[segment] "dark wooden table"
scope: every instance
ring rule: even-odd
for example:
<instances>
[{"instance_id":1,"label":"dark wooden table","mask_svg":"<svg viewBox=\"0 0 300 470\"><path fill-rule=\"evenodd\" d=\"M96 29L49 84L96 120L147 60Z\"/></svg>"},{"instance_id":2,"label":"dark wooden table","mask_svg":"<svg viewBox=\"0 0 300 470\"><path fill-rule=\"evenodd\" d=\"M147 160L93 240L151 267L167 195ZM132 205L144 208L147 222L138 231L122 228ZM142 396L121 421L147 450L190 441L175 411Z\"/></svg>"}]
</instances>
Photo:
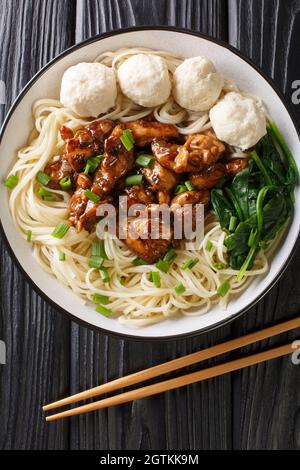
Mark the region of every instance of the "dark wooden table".
<instances>
[{"instance_id":1,"label":"dark wooden table","mask_svg":"<svg viewBox=\"0 0 300 470\"><path fill-rule=\"evenodd\" d=\"M122 375L193 351L201 347L260 328L274 321L299 313L300 305L299 277L300 267L300 250L280 281L262 301L241 318L215 332L192 339L153 344L120 340L99 334L69 321L44 302L29 286L13 264L1 242L0 285L1 306L0 319L0 338L7 343L7 364L0 367L0 449L162 449L300 449L300 369L285 358L149 399L56 423L46 424L41 413L40 404ZM7 89L7 106L0 106L0 117L2 121L11 103L28 80L49 60L74 43L106 31L136 25L174 25L200 31L229 42L255 61L277 84L291 102L292 81L300 78L299 43L300 37L300 0L107 0L0 0L0 79L5 81ZM294 110L300 118L300 110L294 105Z\"/></svg>"}]
</instances>

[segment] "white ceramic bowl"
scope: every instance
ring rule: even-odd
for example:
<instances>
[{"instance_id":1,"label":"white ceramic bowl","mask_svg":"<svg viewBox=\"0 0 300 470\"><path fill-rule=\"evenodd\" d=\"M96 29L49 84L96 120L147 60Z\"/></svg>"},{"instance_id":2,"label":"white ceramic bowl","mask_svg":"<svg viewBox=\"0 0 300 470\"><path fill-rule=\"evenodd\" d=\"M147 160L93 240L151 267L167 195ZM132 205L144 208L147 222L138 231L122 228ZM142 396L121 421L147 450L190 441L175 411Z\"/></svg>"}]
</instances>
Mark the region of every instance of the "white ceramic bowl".
<instances>
[{"instance_id":1,"label":"white ceramic bowl","mask_svg":"<svg viewBox=\"0 0 300 470\"><path fill-rule=\"evenodd\" d=\"M17 150L25 145L33 123L31 112L32 104L38 99L45 97L58 98L62 75L67 68L79 62L91 61L102 52L126 46L139 46L170 51L182 57L204 55L213 61L217 69L246 91L262 97L293 153L300 168L300 145L297 131L290 113L280 94L275 88L274 84L236 50L223 43L196 33L170 28L150 27L118 31L88 40L71 48L56 58L45 67L32 79L19 96L12 107L2 127L0 138L0 171L1 181L5 178L15 159ZM230 302L227 310L222 310L218 307L213 308L209 313L198 316L184 316L140 329L128 329L117 321L99 315L91 305L84 305L73 295L72 291L61 285L57 279L43 271L33 258L30 245L22 240L13 222L8 208L6 187L0 185L0 216L3 234L12 255L32 286L49 302L76 321L83 322L87 325L105 332L138 339L163 339L190 335L215 328L233 319L255 304L272 287L284 270L292 256L300 230L300 208L299 187L296 188L296 197L295 210L291 224L285 238L272 260L269 271L266 275L257 277L248 289L236 299Z\"/></svg>"}]
</instances>

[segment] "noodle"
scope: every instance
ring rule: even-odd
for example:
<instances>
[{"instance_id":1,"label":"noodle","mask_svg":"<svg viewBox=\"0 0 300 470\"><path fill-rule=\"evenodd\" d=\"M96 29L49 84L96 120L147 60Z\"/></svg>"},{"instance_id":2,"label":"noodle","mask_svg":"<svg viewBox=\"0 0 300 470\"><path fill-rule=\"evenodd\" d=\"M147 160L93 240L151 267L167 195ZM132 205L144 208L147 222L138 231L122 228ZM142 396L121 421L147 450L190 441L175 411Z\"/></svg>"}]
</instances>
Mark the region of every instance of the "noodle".
<instances>
[{"instance_id":1,"label":"noodle","mask_svg":"<svg viewBox=\"0 0 300 470\"><path fill-rule=\"evenodd\" d=\"M132 327L146 326L177 315L197 315L206 313L215 303L225 308L231 298L237 295L247 287L255 276L264 273L268 270L268 262L265 254L261 251L257 256L253 267L239 283L236 279L237 271L226 268L219 270L214 267L218 262L226 266L226 248L224 244L225 234L212 213L207 214L205 222L205 235L199 251L178 250L178 255L168 273L161 273L161 287L157 289L148 277L149 273L158 269L153 265L132 266L135 255L120 240L112 238L107 232L104 238L105 249L108 257L106 264L110 279L108 283L103 283L96 269L90 268L88 263L92 244L97 238L95 232L89 233L84 230L78 234L72 226L63 239L54 238L51 234L58 222L67 219L67 209L70 196L65 191L46 189L57 196L57 201L45 201L40 198L37 191L40 186L36 179L37 173L42 170L49 161L55 161L63 153L64 143L58 131L63 124L74 130L89 123L53 99L43 99L36 102L33 107L33 113L35 128L31 135L27 146L19 151L17 160L10 174L16 174L20 183L12 190L9 199L9 205L14 222L25 240L28 229L32 232L33 255L41 267L71 289L83 302L91 301L94 293L109 296L109 308L122 324ZM209 117L207 113L193 113L181 108L175 102L171 96L165 104L153 109L142 108L123 96L119 90L115 108L101 117L125 122L131 120L142 118L152 113L158 121L175 125L181 134L188 134L202 131L210 127ZM170 77L181 61L171 53L132 48L100 54L95 60L116 69L129 56L140 52L159 55L167 61ZM217 293L217 289L225 280L231 283L231 289L222 299ZM192 270L184 270L180 267L186 260L196 257L200 259ZM174 287L181 281L187 289L180 297L175 294ZM65 254L65 262L60 262L59 256L61 252ZM226 82L227 90L234 89L234 85ZM210 251L206 250L208 239L212 247Z\"/></svg>"}]
</instances>

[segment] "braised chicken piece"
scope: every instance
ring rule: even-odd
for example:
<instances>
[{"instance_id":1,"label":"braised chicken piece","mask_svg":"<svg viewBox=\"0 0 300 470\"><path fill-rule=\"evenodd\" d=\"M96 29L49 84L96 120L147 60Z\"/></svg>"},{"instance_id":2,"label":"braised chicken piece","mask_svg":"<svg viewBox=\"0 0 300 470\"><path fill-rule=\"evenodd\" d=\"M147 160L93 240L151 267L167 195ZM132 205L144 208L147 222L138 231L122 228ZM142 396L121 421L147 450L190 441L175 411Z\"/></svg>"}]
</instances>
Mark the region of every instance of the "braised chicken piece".
<instances>
[{"instance_id":1,"label":"braised chicken piece","mask_svg":"<svg viewBox=\"0 0 300 470\"><path fill-rule=\"evenodd\" d=\"M168 250L171 244L173 231L169 227L165 227L162 221L155 222L150 217L146 218L136 218L128 219L127 236L125 243L131 251L135 253L138 257L151 264L156 262L164 256ZM155 230L155 236L150 232ZM155 224L155 227L154 227L150 224Z\"/></svg>"},{"instance_id":2,"label":"braised chicken piece","mask_svg":"<svg viewBox=\"0 0 300 470\"><path fill-rule=\"evenodd\" d=\"M201 172L197 173L192 173L190 176L190 180L195 187L199 189L209 189L215 186L221 179L226 174L230 175L234 175L240 172L245 169L248 163L247 159L236 159L229 162L223 163L218 163L214 165L210 166L205 170Z\"/></svg>"},{"instance_id":3,"label":"braised chicken piece","mask_svg":"<svg viewBox=\"0 0 300 470\"><path fill-rule=\"evenodd\" d=\"M142 147L146 145L151 143L155 138L163 139L167 140L173 138L178 138L179 134L175 126L171 124L166 124L155 121L138 120L126 123L126 128L130 129L135 140L135 145Z\"/></svg>"},{"instance_id":4,"label":"braised chicken piece","mask_svg":"<svg viewBox=\"0 0 300 470\"><path fill-rule=\"evenodd\" d=\"M69 213L69 221L76 229L79 233L83 228L90 232L99 219L96 212L99 206L112 201L112 198L107 198L96 203L88 199L88 198L85 194L86 189L91 188L92 182L91 177L83 173L80 173L77 178L77 188L70 200L68 209Z\"/></svg>"},{"instance_id":5,"label":"braised chicken piece","mask_svg":"<svg viewBox=\"0 0 300 470\"><path fill-rule=\"evenodd\" d=\"M74 173L73 169L71 167L66 159L62 158L56 162L48 165L45 167L44 172L49 175L51 179L48 184L48 187L52 189L61 189L59 182L65 177L72 177Z\"/></svg>"},{"instance_id":6,"label":"braised chicken piece","mask_svg":"<svg viewBox=\"0 0 300 470\"><path fill-rule=\"evenodd\" d=\"M152 204L155 200L153 192L150 189L146 188L142 185L132 185L134 186L129 186L125 187L124 192L124 196L127 196L127 208L128 208L135 204L141 204L145 205Z\"/></svg>"},{"instance_id":7,"label":"braised chicken piece","mask_svg":"<svg viewBox=\"0 0 300 470\"><path fill-rule=\"evenodd\" d=\"M162 166L157 162L154 162L150 168L143 168L142 172L144 176L149 184L152 190L157 191L158 202L161 204L170 202L170 193L179 182L179 176L172 171Z\"/></svg>"},{"instance_id":8,"label":"braised chicken piece","mask_svg":"<svg viewBox=\"0 0 300 470\"><path fill-rule=\"evenodd\" d=\"M72 130L63 125L61 129L61 136L66 142L65 152L63 158L66 159L74 171L79 172L84 168L86 160L91 157L103 153L104 143L105 139L110 135L115 125L113 121L106 119L101 120L96 120L82 129L79 129L72 138Z\"/></svg>"},{"instance_id":9,"label":"braised chicken piece","mask_svg":"<svg viewBox=\"0 0 300 470\"><path fill-rule=\"evenodd\" d=\"M199 189L209 189L215 186L221 179L225 175L226 171L225 165L221 163L216 164L208 167L204 170L198 173L194 173L190 174L190 180L195 187Z\"/></svg>"},{"instance_id":10,"label":"braised chicken piece","mask_svg":"<svg viewBox=\"0 0 300 470\"><path fill-rule=\"evenodd\" d=\"M239 173L244 170L247 166L248 164L248 160L246 159L235 159L225 163L226 173L226 174L231 175L235 175Z\"/></svg>"},{"instance_id":11,"label":"braised chicken piece","mask_svg":"<svg viewBox=\"0 0 300 470\"><path fill-rule=\"evenodd\" d=\"M213 131L209 130L199 134L194 134L187 137L186 142L182 145L170 144L161 139L155 140L152 144L152 152L159 163L165 167L174 171L177 173L201 171L205 166L214 164L221 156L225 149L225 147L222 142L217 139Z\"/></svg>"},{"instance_id":12,"label":"braised chicken piece","mask_svg":"<svg viewBox=\"0 0 300 470\"><path fill-rule=\"evenodd\" d=\"M199 205L204 205L204 209L207 207L210 201L210 193L208 190L196 191L187 191L176 196L172 199L170 207L174 217L174 233L175 239L180 239L189 238L197 228L197 221L201 222L200 216L204 213L198 209ZM191 222L189 226L189 221Z\"/></svg>"},{"instance_id":13,"label":"braised chicken piece","mask_svg":"<svg viewBox=\"0 0 300 470\"><path fill-rule=\"evenodd\" d=\"M91 190L100 196L107 194L113 189L117 181L121 178L133 167L134 161L134 155L133 151L127 151L119 138L126 126L122 124L118 124L115 128L109 138L105 141L104 152L104 158L99 169L96 171L93 184Z\"/></svg>"}]
</instances>

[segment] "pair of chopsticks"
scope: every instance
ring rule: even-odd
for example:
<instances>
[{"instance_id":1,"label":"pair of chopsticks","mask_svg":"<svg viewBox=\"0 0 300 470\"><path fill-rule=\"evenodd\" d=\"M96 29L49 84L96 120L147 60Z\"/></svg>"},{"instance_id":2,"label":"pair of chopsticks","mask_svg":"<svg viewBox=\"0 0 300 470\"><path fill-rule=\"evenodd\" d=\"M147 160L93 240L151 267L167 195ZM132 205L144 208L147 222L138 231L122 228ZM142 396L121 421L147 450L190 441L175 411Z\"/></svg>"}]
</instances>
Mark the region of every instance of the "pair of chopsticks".
<instances>
[{"instance_id":1,"label":"pair of chopsticks","mask_svg":"<svg viewBox=\"0 0 300 470\"><path fill-rule=\"evenodd\" d=\"M123 377L44 406L42 410L47 411L100 395L118 390L182 368L235 350L263 340L300 327L300 317L293 319L264 329L185 356ZM46 417L46 421L52 421L125 403L154 395L218 376L290 354L293 350L291 344L274 348L202 370L175 378L166 380L152 385L146 386L74 408Z\"/></svg>"}]
</instances>

